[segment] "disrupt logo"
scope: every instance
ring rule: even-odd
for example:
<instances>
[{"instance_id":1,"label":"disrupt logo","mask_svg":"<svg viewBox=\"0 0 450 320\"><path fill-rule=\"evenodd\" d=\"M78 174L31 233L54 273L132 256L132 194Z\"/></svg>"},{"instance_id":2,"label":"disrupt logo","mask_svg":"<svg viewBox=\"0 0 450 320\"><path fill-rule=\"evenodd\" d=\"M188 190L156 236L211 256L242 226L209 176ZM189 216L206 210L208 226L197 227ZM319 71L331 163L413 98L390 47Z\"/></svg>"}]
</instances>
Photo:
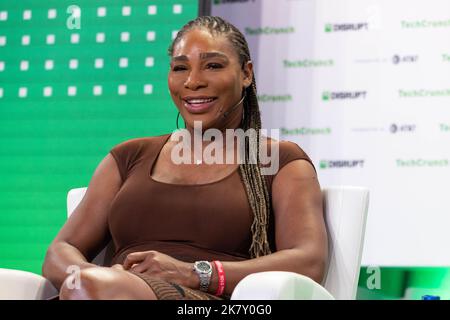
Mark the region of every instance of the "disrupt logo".
<instances>
[{"instance_id":1,"label":"disrupt logo","mask_svg":"<svg viewBox=\"0 0 450 320\"><path fill-rule=\"evenodd\" d=\"M266 27L252 28L248 27L244 28L246 35L258 35L279 34L284 34L293 33L295 32L295 28L291 26L287 27Z\"/></svg>"},{"instance_id":2,"label":"disrupt logo","mask_svg":"<svg viewBox=\"0 0 450 320\"><path fill-rule=\"evenodd\" d=\"M450 132L450 124L445 124L442 123L439 125L441 132Z\"/></svg>"},{"instance_id":3,"label":"disrupt logo","mask_svg":"<svg viewBox=\"0 0 450 320\"><path fill-rule=\"evenodd\" d=\"M357 99L365 99L367 94L367 91L350 91L334 92L326 91L322 93L322 100L325 101L336 100Z\"/></svg>"},{"instance_id":4,"label":"disrupt logo","mask_svg":"<svg viewBox=\"0 0 450 320\"><path fill-rule=\"evenodd\" d=\"M329 33L329 32L350 31L355 31L368 30L369 26L367 22L362 22L360 23L351 23L333 24L329 23L325 24L325 32Z\"/></svg>"},{"instance_id":5,"label":"disrupt logo","mask_svg":"<svg viewBox=\"0 0 450 320\"><path fill-rule=\"evenodd\" d=\"M331 134L331 129L330 127L318 128L304 127L300 127L302 128L281 128L281 134L284 135L327 135Z\"/></svg>"},{"instance_id":6,"label":"disrupt logo","mask_svg":"<svg viewBox=\"0 0 450 320\"><path fill-rule=\"evenodd\" d=\"M257 96L259 102L281 102L292 101L292 97L290 94L280 95L271 95L263 94Z\"/></svg>"},{"instance_id":7,"label":"disrupt logo","mask_svg":"<svg viewBox=\"0 0 450 320\"><path fill-rule=\"evenodd\" d=\"M398 167L448 167L449 165L449 160L447 159L427 159L419 158L417 159L396 159L396 163Z\"/></svg>"},{"instance_id":8,"label":"disrupt logo","mask_svg":"<svg viewBox=\"0 0 450 320\"><path fill-rule=\"evenodd\" d=\"M364 160L360 159L362 160L321 160L320 163L320 168L322 169L343 168L355 168L357 167L362 168L364 165Z\"/></svg>"},{"instance_id":9,"label":"disrupt logo","mask_svg":"<svg viewBox=\"0 0 450 320\"><path fill-rule=\"evenodd\" d=\"M392 60L393 64L406 63L412 63L417 62L418 58L418 55L408 55L402 56L398 55L394 55L392 58Z\"/></svg>"},{"instance_id":10,"label":"disrupt logo","mask_svg":"<svg viewBox=\"0 0 450 320\"><path fill-rule=\"evenodd\" d=\"M394 134L398 132L412 132L416 130L416 125L414 124L403 124L399 125L394 123L390 125L389 130L390 132Z\"/></svg>"},{"instance_id":11,"label":"disrupt logo","mask_svg":"<svg viewBox=\"0 0 450 320\"><path fill-rule=\"evenodd\" d=\"M249 2L253 2L256 0L214 0L214 4L217 5L231 3L242 3Z\"/></svg>"}]
</instances>

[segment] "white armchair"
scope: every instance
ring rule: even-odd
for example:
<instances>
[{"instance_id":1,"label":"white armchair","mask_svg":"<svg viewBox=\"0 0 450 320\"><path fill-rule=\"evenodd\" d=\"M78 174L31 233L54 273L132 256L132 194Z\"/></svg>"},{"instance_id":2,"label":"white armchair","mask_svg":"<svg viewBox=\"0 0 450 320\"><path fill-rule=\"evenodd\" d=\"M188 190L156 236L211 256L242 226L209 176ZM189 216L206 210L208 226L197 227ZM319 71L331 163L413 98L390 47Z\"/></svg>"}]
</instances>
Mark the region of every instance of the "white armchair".
<instances>
[{"instance_id":1,"label":"white armchair","mask_svg":"<svg viewBox=\"0 0 450 320\"><path fill-rule=\"evenodd\" d=\"M360 267L369 199L369 189L359 187L337 186L323 189L325 217L329 241L329 261L324 282L320 285L311 279L302 275L290 272L275 271L255 273L246 277L239 282L232 295L231 300L260 299L270 300L275 299L355 299ZM4 269L0 269L0 299L46 299L56 295L57 291L48 280L39 275L24 271ZM77 188L69 191L67 198L67 212L69 217L86 193L86 188ZM111 258L113 253L113 247L111 243L92 261L99 265L107 265Z\"/></svg>"},{"instance_id":2,"label":"white armchair","mask_svg":"<svg viewBox=\"0 0 450 320\"><path fill-rule=\"evenodd\" d=\"M369 200L369 190L361 187L337 186L322 189L324 203L325 219L328 234L329 254L328 264L324 281L321 285L309 278L296 273L272 271L251 274L240 281L233 292L231 299L263 299L267 300L278 299L328 299L351 300L356 299L356 294L360 270Z\"/></svg>"}]
</instances>

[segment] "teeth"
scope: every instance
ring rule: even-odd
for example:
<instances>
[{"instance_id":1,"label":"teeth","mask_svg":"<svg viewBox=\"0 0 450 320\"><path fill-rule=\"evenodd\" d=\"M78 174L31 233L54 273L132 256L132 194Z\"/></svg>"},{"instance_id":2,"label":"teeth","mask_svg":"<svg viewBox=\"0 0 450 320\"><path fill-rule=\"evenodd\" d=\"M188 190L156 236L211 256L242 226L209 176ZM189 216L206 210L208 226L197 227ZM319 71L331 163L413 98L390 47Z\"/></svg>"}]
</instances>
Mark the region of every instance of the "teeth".
<instances>
[{"instance_id":1,"label":"teeth","mask_svg":"<svg viewBox=\"0 0 450 320\"><path fill-rule=\"evenodd\" d=\"M215 99L211 98L209 99L194 99L186 100L191 104L199 104L212 102Z\"/></svg>"}]
</instances>

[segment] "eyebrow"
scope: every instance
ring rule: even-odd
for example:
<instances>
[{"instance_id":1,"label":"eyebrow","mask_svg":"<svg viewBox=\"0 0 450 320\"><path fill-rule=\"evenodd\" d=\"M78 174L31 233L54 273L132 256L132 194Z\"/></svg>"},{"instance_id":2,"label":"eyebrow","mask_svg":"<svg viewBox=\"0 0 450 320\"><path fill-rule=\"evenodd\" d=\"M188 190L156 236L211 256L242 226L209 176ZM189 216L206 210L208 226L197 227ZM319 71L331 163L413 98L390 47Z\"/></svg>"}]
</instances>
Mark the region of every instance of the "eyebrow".
<instances>
[{"instance_id":1,"label":"eyebrow","mask_svg":"<svg viewBox=\"0 0 450 320\"><path fill-rule=\"evenodd\" d=\"M227 60L227 61L229 60L227 56L224 54L217 52L205 52L199 54L200 59L203 60L216 57L222 58ZM189 60L187 56L185 55L181 55L172 58L172 61L187 61Z\"/></svg>"}]
</instances>

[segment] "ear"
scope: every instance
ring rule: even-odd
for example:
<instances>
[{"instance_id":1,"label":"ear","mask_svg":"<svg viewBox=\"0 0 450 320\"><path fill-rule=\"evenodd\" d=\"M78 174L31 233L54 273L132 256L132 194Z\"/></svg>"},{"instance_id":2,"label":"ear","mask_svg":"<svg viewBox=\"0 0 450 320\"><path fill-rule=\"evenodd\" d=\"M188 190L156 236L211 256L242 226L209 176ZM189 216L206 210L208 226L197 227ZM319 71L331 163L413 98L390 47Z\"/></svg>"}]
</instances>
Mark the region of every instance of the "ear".
<instances>
[{"instance_id":1,"label":"ear","mask_svg":"<svg viewBox=\"0 0 450 320\"><path fill-rule=\"evenodd\" d=\"M252 84L253 78L253 65L252 61L249 61L245 63L243 67L243 85L244 87L248 87Z\"/></svg>"}]
</instances>

